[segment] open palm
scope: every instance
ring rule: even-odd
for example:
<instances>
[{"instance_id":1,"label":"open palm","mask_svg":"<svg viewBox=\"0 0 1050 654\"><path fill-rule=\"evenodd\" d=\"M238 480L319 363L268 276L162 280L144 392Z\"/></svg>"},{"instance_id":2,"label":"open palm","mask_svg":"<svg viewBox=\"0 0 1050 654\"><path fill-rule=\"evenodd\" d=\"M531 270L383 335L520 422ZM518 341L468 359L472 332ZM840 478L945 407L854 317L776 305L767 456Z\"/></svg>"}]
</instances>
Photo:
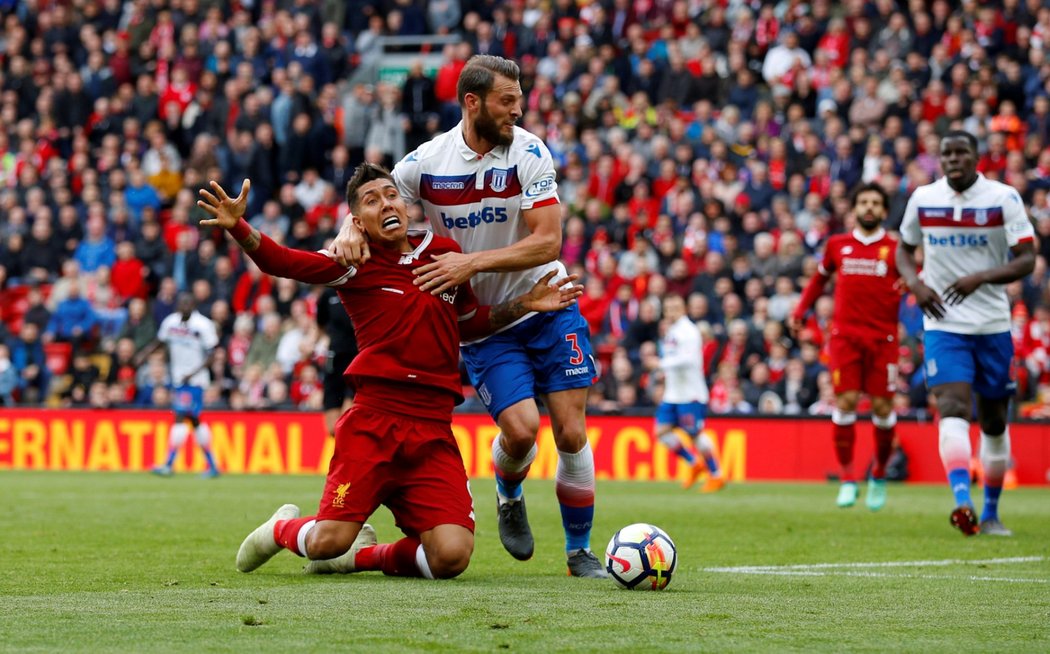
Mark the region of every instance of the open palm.
<instances>
[{"instance_id":1,"label":"open palm","mask_svg":"<svg viewBox=\"0 0 1050 654\"><path fill-rule=\"evenodd\" d=\"M200 189L199 194L203 199L197 201L197 205L213 217L209 219L204 219L199 223L203 226L213 226L231 230L245 214L250 186L250 180L245 178L240 194L235 198L230 198L223 188L215 181L209 182L215 194L205 189Z\"/></svg>"},{"instance_id":2,"label":"open palm","mask_svg":"<svg viewBox=\"0 0 1050 654\"><path fill-rule=\"evenodd\" d=\"M557 271L551 271L535 284L525 297L527 307L534 311L547 312L556 311L572 305L583 292L583 287L575 284L567 286L578 279L578 275L571 275L551 282Z\"/></svg>"}]
</instances>

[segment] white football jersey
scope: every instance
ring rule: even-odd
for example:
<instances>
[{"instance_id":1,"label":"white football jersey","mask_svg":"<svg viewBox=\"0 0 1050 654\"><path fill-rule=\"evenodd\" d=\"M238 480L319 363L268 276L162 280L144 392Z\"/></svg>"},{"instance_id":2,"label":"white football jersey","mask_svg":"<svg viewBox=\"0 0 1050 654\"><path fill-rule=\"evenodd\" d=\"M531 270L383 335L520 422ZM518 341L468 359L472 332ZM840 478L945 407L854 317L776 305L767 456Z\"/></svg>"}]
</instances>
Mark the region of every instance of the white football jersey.
<instances>
[{"instance_id":1,"label":"white football jersey","mask_svg":"<svg viewBox=\"0 0 1050 654\"><path fill-rule=\"evenodd\" d=\"M1019 193L1012 187L986 178L979 174L976 182L962 193L957 193L944 178L916 189L909 200L900 230L902 239L907 245L924 247L922 278L925 284L942 296L947 287L963 276L1001 266L1007 262L1011 248L1019 243L1034 240L1034 231ZM945 307L945 316L940 320L924 317L924 329L966 334L988 334L1009 331L1011 326L1009 303L1004 284L982 284L975 292L956 305Z\"/></svg>"},{"instance_id":2,"label":"white football jersey","mask_svg":"<svg viewBox=\"0 0 1050 654\"><path fill-rule=\"evenodd\" d=\"M522 216L524 210L558 203L557 186L553 161L548 149L539 138L519 127L514 127L514 138L511 146L498 146L485 155L478 155L464 142L462 122L453 129L436 137L404 157L394 168L393 176L406 202L420 201L435 234L454 239L466 253L503 248L520 241L531 233ZM471 279L471 287L482 305L494 305L524 294L549 271L557 269L562 277L566 270L560 262L555 261L531 269L511 272L480 273Z\"/></svg>"},{"instance_id":3,"label":"white football jersey","mask_svg":"<svg viewBox=\"0 0 1050 654\"><path fill-rule=\"evenodd\" d=\"M664 387L663 402L674 404L683 404L691 402L708 403L709 395L703 369L702 338L698 328L688 317L683 316L670 326L661 341L660 367L664 374Z\"/></svg>"},{"instance_id":4,"label":"white football jersey","mask_svg":"<svg viewBox=\"0 0 1050 654\"><path fill-rule=\"evenodd\" d=\"M180 313L172 313L163 320L158 331L157 338L168 346L169 352L171 379L177 386L184 377L201 367L205 362L210 351L216 347L219 341L216 328L212 321L195 310L187 321L183 321ZM194 374L188 385L205 388L210 382L210 374L206 368Z\"/></svg>"}]
</instances>

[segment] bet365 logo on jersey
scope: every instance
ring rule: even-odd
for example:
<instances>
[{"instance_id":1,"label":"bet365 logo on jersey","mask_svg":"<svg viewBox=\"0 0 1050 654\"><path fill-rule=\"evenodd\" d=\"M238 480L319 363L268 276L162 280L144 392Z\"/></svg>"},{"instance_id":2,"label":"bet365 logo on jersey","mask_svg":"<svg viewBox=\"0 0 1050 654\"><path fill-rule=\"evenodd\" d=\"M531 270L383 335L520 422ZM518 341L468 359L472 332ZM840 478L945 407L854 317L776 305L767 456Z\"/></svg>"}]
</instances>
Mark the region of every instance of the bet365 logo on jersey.
<instances>
[{"instance_id":1,"label":"bet365 logo on jersey","mask_svg":"<svg viewBox=\"0 0 1050 654\"><path fill-rule=\"evenodd\" d=\"M928 244L933 246L950 247L983 247L989 245L988 235L982 234L955 234L940 236L930 233L927 237Z\"/></svg>"},{"instance_id":2,"label":"bet365 logo on jersey","mask_svg":"<svg viewBox=\"0 0 1050 654\"><path fill-rule=\"evenodd\" d=\"M479 212L472 212L464 217L456 217L450 216L442 212L440 217L446 228L451 230L455 228L466 229L470 229L475 228L482 224L501 223L507 221L508 217L507 211L505 207L485 207Z\"/></svg>"}]
</instances>

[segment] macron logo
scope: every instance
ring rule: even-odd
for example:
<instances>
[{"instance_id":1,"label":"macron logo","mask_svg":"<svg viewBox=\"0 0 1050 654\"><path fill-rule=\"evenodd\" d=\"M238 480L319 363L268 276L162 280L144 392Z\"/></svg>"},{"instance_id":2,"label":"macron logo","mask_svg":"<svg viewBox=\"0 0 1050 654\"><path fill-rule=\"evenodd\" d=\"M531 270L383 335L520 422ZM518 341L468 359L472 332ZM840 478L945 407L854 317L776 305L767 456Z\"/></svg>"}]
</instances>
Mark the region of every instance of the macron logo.
<instances>
[{"instance_id":1,"label":"macron logo","mask_svg":"<svg viewBox=\"0 0 1050 654\"><path fill-rule=\"evenodd\" d=\"M534 143L526 147L525 150L530 153L534 155L538 158L542 159L542 153L538 144Z\"/></svg>"}]
</instances>

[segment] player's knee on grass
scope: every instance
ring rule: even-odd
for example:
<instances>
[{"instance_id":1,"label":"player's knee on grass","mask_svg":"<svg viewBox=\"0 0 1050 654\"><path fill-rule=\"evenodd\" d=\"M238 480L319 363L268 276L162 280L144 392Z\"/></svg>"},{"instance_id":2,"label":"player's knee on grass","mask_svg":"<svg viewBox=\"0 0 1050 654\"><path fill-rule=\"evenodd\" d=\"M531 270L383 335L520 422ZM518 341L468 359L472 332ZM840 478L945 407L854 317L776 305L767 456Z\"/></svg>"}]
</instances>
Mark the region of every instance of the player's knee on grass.
<instances>
[{"instance_id":1,"label":"player's knee on grass","mask_svg":"<svg viewBox=\"0 0 1050 654\"><path fill-rule=\"evenodd\" d=\"M338 557L349 550L362 526L358 523L342 523L335 521L323 521L318 523L310 531L306 539L307 557L312 560L324 560Z\"/></svg>"},{"instance_id":2,"label":"player's knee on grass","mask_svg":"<svg viewBox=\"0 0 1050 654\"><path fill-rule=\"evenodd\" d=\"M433 552L427 551L427 561L433 575L436 579L446 579L453 578L465 571L469 564L472 550L461 546L440 546Z\"/></svg>"},{"instance_id":3,"label":"player's knee on grass","mask_svg":"<svg viewBox=\"0 0 1050 654\"><path fill-rule=\"evenodd\" d=\"M455 577L465 571L468 566L473 552L474 542L474 536L470 531L457 525L440 525L426 534L421 538L428 565L435 579L446 579Z\"/></svg>"}]
</instances>

